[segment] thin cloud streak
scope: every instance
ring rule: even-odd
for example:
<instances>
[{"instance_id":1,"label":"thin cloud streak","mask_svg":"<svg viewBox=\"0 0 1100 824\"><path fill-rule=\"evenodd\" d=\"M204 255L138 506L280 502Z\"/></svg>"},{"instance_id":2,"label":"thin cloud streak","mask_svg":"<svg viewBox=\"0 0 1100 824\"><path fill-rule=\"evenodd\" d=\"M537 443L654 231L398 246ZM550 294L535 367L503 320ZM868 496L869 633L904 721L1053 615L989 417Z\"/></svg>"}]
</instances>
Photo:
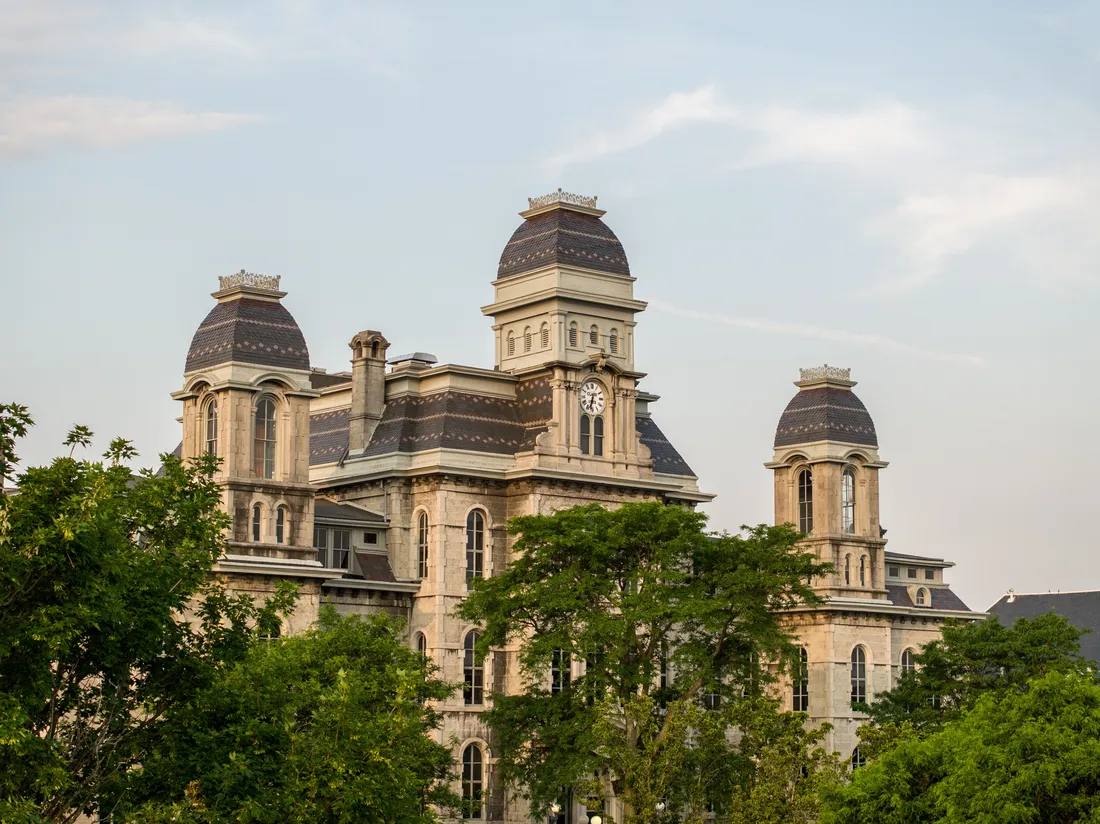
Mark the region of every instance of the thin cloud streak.
<instances>
[{"instance_id":1,"label":"thin cloud streak","mask_svg":"<svg viewBox=\"0 0 1100 824\"><path fill-rule=\"evenodd\" d=\"M807 324L791 323L758 318L739 317L678 307L658 300L649 300L649 307L665 313L695 320L701 320L744 329L866 346L870 346L938 361L958 363L974 367L984 367L987 361L983 355L960 353L947 353L915 346L876 334L862 333Z\"/></svg>"}]
</instances>

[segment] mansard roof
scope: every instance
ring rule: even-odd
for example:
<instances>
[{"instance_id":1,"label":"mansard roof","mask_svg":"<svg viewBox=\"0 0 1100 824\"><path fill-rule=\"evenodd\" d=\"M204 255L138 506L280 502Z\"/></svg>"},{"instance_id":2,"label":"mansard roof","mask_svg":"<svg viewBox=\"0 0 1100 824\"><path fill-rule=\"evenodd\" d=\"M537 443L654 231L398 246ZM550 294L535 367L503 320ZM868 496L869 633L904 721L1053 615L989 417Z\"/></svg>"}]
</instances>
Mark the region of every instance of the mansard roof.
<instances>
[{"instance_id":1,"label":"mansard roof","mask_svg":"<svg viewBox=\"0 0 1100 824\"><path fill-rule=\"evenodd\" d=\"M1057 613L1067 619L1072 625L1085 632L1080 641L1080 654L1085 659L1100 662L1100 591L1082 591L1029 594L1008 593L989 608L989 612L998 616L1006 626L1010 626L1019 618L1032 619L1049 612Z\"/></svg>"},{"instance_id":2,"label":"mansard roof","mask_svg":"<svg viewBox=\"0 0 1100 824\"><path fill-rule=\"evenodd\" d=\"M969 608L953 591L945 587L929 587L923 587L929 594L931 603L926 607L935 610L971 612ZM907 586L901 585L887 585L888 598L892 604L905 607L917 607L910 597Z\"/></svg>"},{"instance_id":3,"label":"mansard roof","mask_svg":"<svg viewBox=\"0 0 1100 824\"><path fill-rule=\"evenodd\" d=\"M826 440L877 447L878 443L874 422L861 400L848 388L827 385L801 389L790 401L782 414L777 427L774 443L776 448Z\"/></svg>"},{"instance_id":4,"label":"mansard roof","mask_svg":"<svg viewBox=\"0 0 1100 824\"><path fill-rule=\"evenodd\" d=\"M557 208L528 216L512 235L501 254L497 275L498 279L520 274L553 264L568 265L612 274L629 276L630 272L624 248L614 233L600 218L601 213L574 210L566 204L558 204Z\"/></svg>"}]
</instances>

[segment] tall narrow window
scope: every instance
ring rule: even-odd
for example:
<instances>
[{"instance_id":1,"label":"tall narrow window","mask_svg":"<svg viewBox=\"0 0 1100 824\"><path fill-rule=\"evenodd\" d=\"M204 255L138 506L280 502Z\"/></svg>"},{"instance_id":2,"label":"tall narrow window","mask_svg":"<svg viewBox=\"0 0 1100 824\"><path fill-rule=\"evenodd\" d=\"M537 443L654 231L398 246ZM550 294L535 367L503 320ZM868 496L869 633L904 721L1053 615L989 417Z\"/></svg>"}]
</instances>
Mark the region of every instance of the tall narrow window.
<instances>
[{"instance_id":1,"label":"tall narrow window","mask_svg":"<svg viewBox=\"0 0 1100 824\"><path fill-rule=\"evenodd\" d=\"M276 435L275 402L269 397L264 397L257 403L255 414L254 467L254 476L269 479L274 477L276 446Z\"/></svg>"},{"instance_id":2,"label":"tall narrow window","mask_svg":"<svg viewBox=\"0 0 1100 824\"><path fill-rule=\"evenodd\" d=\"M541 348L545 349L549 348L550 342L550 331L548 325L543 324L540 329L540 340Z\"/></svg>"},{"instance_id":3,"label":"tall narrow window","mask_svg":"<svg viewBox=\"0 0 1100 824\"><path fill-rule=\"evenodd\" d=\"M854 749L851 758L851 765L853 770L865 766L866 760L858 747Z\"/></svg>"},{"instance_id":4,"label":"tall narrow window","mask_svg":"<svg viewBox=\"0 0 1100 824\"><path fill-rule=\"evenodd\" d=\"M900 661L902 673L914 672L916 668L914 653L910 649L906 649L902 652Z\"/></svg>"},{"instance_id":5,"label":"tall narrow window","mask_svg":"<svg viewBox=\"0 0 1100 824\"><path fill-rule=\"evenodd\" d=\"M611 329L609 336L609 348L611 354L618 354L618 333L616 329Z\"/></svg>"},{"instance_id":6,"label":"tall narrow window","mask_svg":"<svg viewBox=\"0 0 1100 824\"><path fill-rule=\"evenodd\" d=\"M287 521L286 511L285 507L280 506L276 510L275 539L277 544L282 544L285 542Z\"/></svg>"},{"instance_id":7,"label":"tall narrow window","mask_svg":"<svg viewBox=\"0 0 1100 824\"><path fill-rule=\"evenodd\" d=\"M483 577L485 524L484 517L480 510L473 510L468 514L466 524L466 568L467 590L472 589L473 581Z\"/></svg>"},{"instance_id":8,"label":"tall narrow window","mask_svg":"<svg viewBox=\"0 0 1100 824\"><path fill-rule=\"evenodd\" d=\"M466 636L464 642L464 682L463 691L465 705L481 705L483 701L484 673L482 664L477 660L475 648L479 637L477 631L470 631Z\"/></svg>"},{"instance_id":9,"label":"tall narrow window","mask_svg":"<svg viewBox=\"0 0 1100 824\"><path fill-rule=\"evenodd\" d=\"M669 668L668 664L669 650L667 642L662 642L659 665L659 688L663 690L669 686Z\"/></svg>"},{"instance_id":10,"label":"tall narrow window","mask_svg":"<svg viewBox=\"0 0 1100 824\"><path fill-rule=\"evenodd\" d=\"M327 567L329 562L328 555L328 529L322 526L315 525L314 532L313 545L317 553L317 559L323 566Z\"/></svg>"},{"instance_id":11,"label":"tall narrow window","mask_svg":"<svg viewBox=\"0 0 1100 824\"><path fill-rule=\"evenodd\" d=\"M417 653L423 657L427 657L427 645L425 633L419 632L416 637L416 645Z\"/></svg>"},{"instance_id":12,"label":"tall narrow window","mask_svg":"<svg viewBox=\"0 0 1100 824\"><path fill-rule=\"evenodd\" d=\"M252 540L258 543L261 539L262 511L261 505L257 503L253 505L252 514Z\"/></svg>"},{"instance_id":13,"label":"tall narrow window","mask_svg":"<svg viewBox=\"0 0 1100 824\"><path fill-rule=\"evenodd\" d=\"M514 356L515 352L515 338L513 333L509 332L507 336L507 342L506 344L507 354L509 357Z\"/></svg>"},{"instance_id":14,"label":"tall narrow window","mask_svg":"<svg viewBox=\"0 0 1100 824\"><path fill-rule=\"evenodd\" d=\"M569 345L572 348L577 348L578 346L579 332L577 324L574 322L570 324L568 335Z\"/></svg>"},{"instance_id":15,"label":"tall narrow window","mask_svg":"<svg viewBox=\"0 0 1100 824\"><path fill-rule=\"evenodd\" d=\"M866 585L866 556L860 556L859 577L859 583L861 587Z\"/></svg>"},{"instance_id":16,"label":"tall narrow window","mask_svg":"<svg viewBox=\"0 0 1100 824\"><path fill-rule=\"evenodd\" d=\"M866 663L866 656L862 647L858 646L853 649L851 657L851 703L865 702L867 698Z\"/></svg>"},{"instance_id":17,"label":"tall narrow window","mask_svg":"<svg viewBox=\"0 0 1100 824\"><path fill-rule=\"evenodd\" d=\"M589 341L591 345L598 345L599 341L599 331L597 326L593 325L590 329L589 334Z\"/></svg>"},{"instance_id":18,"label":"tall narrow window","mask_svg":"<svg viewBox=\"0 0 1100 824\"><path fill-rule=\"evenodd\" d=\"M582 415L580 421L580 446L582 454L590 454L591 426L591 418L587 415Z\"/></svg>"},{"instance_id":19,"label":"tall narrow window","mask_svg":"<svg viewBox=\"0 0 1100 824\"><path fill-rule=\"evenodd\" d=\"M568 652L557 647L552 653L551 666L551 693L558 693L568 688L571 682L571 657Z\"/></svg>"},{"instance_id":20,"label":"tall narrow window","mask_svg":"<svg viewBox=\"0 0 1100 824\"><path fill-rule=\"evenodd\" d=\"M524 331L524 352L530 352L532 347L532 331L528 326Z\"/></svg>"},{"instance_id":21,"label":"tall narrow window","mask_svg":"<svg viewBox=\"0 0 1100 824\"><path fill-rule=\"evenodd\" d=\"M841 497L842 511L842 531L847 534L854 534L855 530L855 482L854 471L849 467L844 470L842 477Z\"/></svg>"},{"instance_id":22,"label":"tall narrow window","mask_svg":"<svg viewBox=\"0 0 1100 824\"><path fill-rule=\"evenodd\" d=\"M844 581L845 585L851 585L851 556L846 554L844 565Z\"/></svg>"},{"instance_id":23,"label":"tall narrow window","mask_svg":"<svg viewBox=\"0 0 1100 824\"><path fill-rule=\"evenodd\" d=\"M801 532L809 534L813 529L813 488L812 473L810 469L806 468L799 473L798 480L799 528Z\"/></svg>"},{"instance_id":24,"label":"tall narrow window","mask_svg":"<svg viewBox=\"0 0 1100 824\"><path fill-rule=\"evenodd\" d=\"M479 820L483 818L484 773L483 755L480 747L476 744L470 744L463 750L463 771L462 784L463 806L463 819L468 820Z\"/></svg>"},{"instance_id":25,"label":"tall narrow window","mask_svg":"<svg viewBox=\"0 0 1100 824\"><path fill-rule=\"evenodd\" d=\"M350 530L334 529L332 532L332 567L338 569L349 569L350 544Z\"/></svg>"},{"instance_id":26,"label":"tall narrow window","mask_svg":"<svg viewBox=\"0 0 1100 824\"><path fill-rule=\"evenodd\" d=\"M596 456L603 456L604 427L604 420L602 416L594 416L592 430L592 454Z\"/></svg>"},{"instance_id":27,"label":"tall narrow window","mask_svg":"<svg viewBox=\"0 0 1100 824\"><path fill-rule=\"evenodd\" d=\"M799 660L797 669L793 675L792 684L792 709L796 712L808 712L808 654L806 648L799 648Z\"/></svg>"},{"instance_id":28,"label":"tall narrow window","mask_svg":"<svg viewBox=\"0 0 1100 824\"><path fill-rule=\"evenodd\" d=\"M417 541L417 563L418 577L422 579L426 578L428 574L428 518L427 513L421 512L418 518Z\"/></svg>"},{"instance_id":29,"label":"tall narrow window","mask_svg":"<svg viewBox=\"0 0 1100 824\"><path fill-rule=\"evenodd\" d=\"M211 398L206 407L205 420L205 448L206 454L213 455L218 455L218 406L216 398Z\"/></svg>"}]
</instances>

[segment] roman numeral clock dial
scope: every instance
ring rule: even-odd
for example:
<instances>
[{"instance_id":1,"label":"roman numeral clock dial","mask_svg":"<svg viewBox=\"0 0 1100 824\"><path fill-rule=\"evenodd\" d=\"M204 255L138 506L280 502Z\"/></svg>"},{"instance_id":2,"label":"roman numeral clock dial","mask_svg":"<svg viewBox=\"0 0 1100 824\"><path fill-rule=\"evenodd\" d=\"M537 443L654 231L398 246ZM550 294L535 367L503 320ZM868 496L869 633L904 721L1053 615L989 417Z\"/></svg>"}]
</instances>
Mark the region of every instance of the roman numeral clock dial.
<instances>
[{"instance_id":1,"label":"roman numeral clock dial","mask_svg":"<svg viewBox=\"0 0 1100 824\"><path fill-rule=\"evenodd\" d=\"M589 414L598 415L602 413L605 408L606 402L604 391L602 385L596 381L590 380L581 385L579 396L580 398L580 405L583 411Z\"/></svg>"}]
</instances>

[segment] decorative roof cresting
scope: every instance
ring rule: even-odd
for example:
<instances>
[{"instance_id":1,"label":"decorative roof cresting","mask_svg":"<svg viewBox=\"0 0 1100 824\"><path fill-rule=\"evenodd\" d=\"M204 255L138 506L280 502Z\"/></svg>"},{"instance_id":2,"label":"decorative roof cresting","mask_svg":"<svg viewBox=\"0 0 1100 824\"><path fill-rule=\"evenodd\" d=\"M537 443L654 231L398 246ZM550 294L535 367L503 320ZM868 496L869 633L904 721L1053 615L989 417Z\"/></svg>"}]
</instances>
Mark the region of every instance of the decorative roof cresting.
<instances>
[{"instance_id":1,"label":"decorative roof cresting","mask_svg":"<svg viewBox=\"0 0 1100 824\"><path fill-rule=\"evenodd\" d=\"M219 276L220 290L224 290L239 287L246 287L279 292L281 276L270 276L246 272L243 268L237 273L227 276Z\"/></svg>"},{"instance_id":2,"label":"decorative roof cresting","mask_svg":"<svg viewBox=\"0 0 1100 824\"><path fill-rule=\"evenodd\" d=\"M808 368L800 368L800 381L806 381L835 380L850 381L851 368L845 368L833 367L826 364L820 367Z\"/></svg>"},{"instance_id":3,"label":"decorative roof cresting","mask_svg":"<svg viewBox=\"0 0 1100 824\"><path fill-rule=\"evenodd\" d=\"M589 197L566 192L559 187L557 191L539 197L528 198L530 210L557 203L564 203L593 209L597 209L597 196Z\"/></svg>"}]
</instances>

